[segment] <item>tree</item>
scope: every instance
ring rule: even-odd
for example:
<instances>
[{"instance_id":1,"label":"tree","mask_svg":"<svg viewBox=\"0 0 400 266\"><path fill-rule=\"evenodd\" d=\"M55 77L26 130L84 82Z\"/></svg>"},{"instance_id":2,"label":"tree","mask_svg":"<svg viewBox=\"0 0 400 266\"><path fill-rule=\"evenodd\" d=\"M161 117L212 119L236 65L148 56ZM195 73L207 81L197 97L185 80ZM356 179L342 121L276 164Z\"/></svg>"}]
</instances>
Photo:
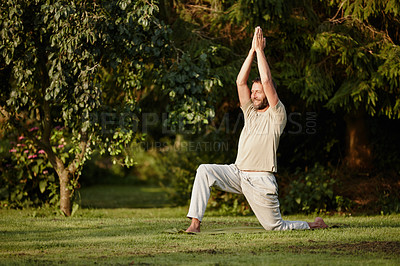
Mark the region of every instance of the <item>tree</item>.
<instances>
[{"instance_id":1,"label":"tree","mask_svg":"<svg viewBox=\"0 0 400 266\"><path fill-rule=\"evenodd\" d=\"M368 131L365 123L366 115L374 116L381 115L396 119L400 118L400 39L398 33L400 26L398 16L400 9L400 4L396 1L353 1L340 3L336 14L327 21L321 23L312 42L310 54L311 59L306 66L306 86L302 96L310 101L327 101L325 106L334 111L341 109L346 112L345 119L347 127L347 165L353 168L367 168L371 166L373 155L368 137Z\"/></svg>"},{"instance_id":2,"label":"tree","mask_svg":"<svg viewBox=\"0 0 400 266\"><path fill-rule=\"evenodd\" d=\"M139 117L137 108L138 92L155 88L174 99L171 111L186 108L182 118L189 124L202 123L212 110L201 102L212 86L204 86L210 78L204 69L195 68L194 63L185 55L174 50L168 39L170 31L156 16L159 7L152 1L82 1L8 0L1 3L0 62L1 89L0 110L5 119L8 129L20 132L46 153L47 158L59 178L60 192L60 209L67 216L71 215L71 198L84 163L95 149L115 157L114 161L130 167L133 163L133 158L124 150L130 143L140 136L137 127ZM55 127L63 127L63 137L68 140L65 147L61 151L56 149L53 134L60 134ZM192 82L187 86L170 87L184 82L183 71L192 77ZM168 72L169 83L162 86L161 82ZM33 132L28 129L34 125L39 129ZM184 98L185 91L193 92Z\"/></svg>"}]
</instances>

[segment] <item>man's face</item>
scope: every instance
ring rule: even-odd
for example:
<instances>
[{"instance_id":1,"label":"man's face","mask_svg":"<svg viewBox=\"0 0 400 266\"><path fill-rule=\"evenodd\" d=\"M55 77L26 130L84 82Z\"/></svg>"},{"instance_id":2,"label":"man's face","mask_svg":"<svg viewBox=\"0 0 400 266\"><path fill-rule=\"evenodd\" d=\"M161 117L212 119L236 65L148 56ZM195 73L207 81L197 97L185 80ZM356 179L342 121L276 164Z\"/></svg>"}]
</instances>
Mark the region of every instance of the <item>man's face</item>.
<instances>
[{"instance_id":1,"label":"man's face","mask_svg":"<svg viewBox=\"0 0 400 266\"><path fill-rule=\"evenodd\" d=\"M264 109L268 106L268 102L261 83L256 82L254 83L253 83L251 91L251 99L255 108L255 109L260 110Z\"/></svg>"}]
</instances>

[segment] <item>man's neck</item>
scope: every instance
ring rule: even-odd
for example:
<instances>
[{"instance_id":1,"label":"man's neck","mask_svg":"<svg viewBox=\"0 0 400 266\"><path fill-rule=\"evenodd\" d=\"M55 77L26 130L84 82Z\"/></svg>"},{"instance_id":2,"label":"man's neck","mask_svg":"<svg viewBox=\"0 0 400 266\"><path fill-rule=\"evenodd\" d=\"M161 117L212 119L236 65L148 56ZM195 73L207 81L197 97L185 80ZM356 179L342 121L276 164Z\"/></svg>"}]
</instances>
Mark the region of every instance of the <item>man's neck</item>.
<instances>
[{"instance_id":1,"label":"man's neck","mask_svg":"<svg viewBox=\"0 0 400 266\"><path fill-rule=\"evenodd\" d=\"M266 112L268 110L269 106L269 105L263 109L258 109L257 112Z\"/></svg>"}]
</instances>

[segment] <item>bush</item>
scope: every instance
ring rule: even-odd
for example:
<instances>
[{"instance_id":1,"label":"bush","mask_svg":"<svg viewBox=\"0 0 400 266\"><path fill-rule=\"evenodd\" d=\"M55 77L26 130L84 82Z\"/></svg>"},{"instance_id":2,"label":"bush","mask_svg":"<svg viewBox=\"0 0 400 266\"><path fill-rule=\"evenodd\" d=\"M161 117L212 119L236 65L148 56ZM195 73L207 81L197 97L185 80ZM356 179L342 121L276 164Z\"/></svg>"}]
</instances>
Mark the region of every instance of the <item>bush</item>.
<instances>
[{"instance_id":1,"label":"bush","mask_svg":"<svg viewBox=\"0 0 400 266\"><path fill-rule=\"evenodd\" d=\"M59 184L57 176L44 151L40 149L30 140L21 135L9 134L1 143L3 159L0 165L2 172L0 183L1 187L0 194L0 198L3 207L19 208L28 207L38 207L46 205L52 206L58 204L59 200ZM66 143L63 137L62 128L58 127L52 132L53 150L60 153L62 159L68 158L68 153L63 149ZM29 131L34 132L39 129L33 126Z\"/></svg>"},{"instance_id":2,"label":"bush","mask_svg":"<svg viewBox=\"0 0 400 266\"><path fill-rule=\"evenodd\" d=\"M379 210L381 214L383 214L400 213L400 192L398 189L398 185L396 188L396 185L390 186L383 184L379 185L378 185L376 189L377 189L376 194L378 194L375 208Z\"/></svg>"},{"instance_id":3,"label":"bush","mask_svg":"<svg viewBox=\"0 0 400 266\"><path fill-rule=\"evenodd\" d=\"M212 190L211 197L209 203L209 209L213 210L217 210L221 215L228 215L233 216L240 215L245 216L253 213L244 195L226 192L218 190Z\"/></svg>"},{"instance_id":4,"label":"bush","mask_svg":"<svg viewBox=\"0 0 400 266\"><path fill-rule=\"evenodd\" d=\"M294 175L298 178L294 180L285 188L285 195L281 200L281 208L282 212L290 214L303 212L304 213L324 212L332 210L344 211L350 209L350 201L342 197L335 194L334 187L337 183L333 173L332 169L326 168L317 163L313 168L302 173L298 168Z\"/></svg>"}]
</instances>

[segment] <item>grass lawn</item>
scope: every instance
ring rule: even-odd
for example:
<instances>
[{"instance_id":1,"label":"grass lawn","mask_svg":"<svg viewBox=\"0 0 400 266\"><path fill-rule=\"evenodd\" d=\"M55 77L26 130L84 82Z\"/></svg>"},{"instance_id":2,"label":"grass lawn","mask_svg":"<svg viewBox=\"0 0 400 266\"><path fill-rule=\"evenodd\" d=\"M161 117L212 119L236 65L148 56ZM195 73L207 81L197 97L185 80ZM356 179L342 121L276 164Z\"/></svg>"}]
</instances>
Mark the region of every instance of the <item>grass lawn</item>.
<instances>
[{"instance_id":1,"label":"grass lawn","mask_svg":"<svg viewBox=\"0 0 400 266\"><path fill-rule=\"evenodd\" d=\"M48 209L34 210L0 210L0 265L21 264L39 264L43 265L62 264L125 264L167 264L234 265L242 264L255 265L311 265L400 265L400 215L380 216L359 216L355 217L333 216L324 217L328 224L335 224L339 227L323 230L285 231L279 232L262 231L251 228L260 227L255 216L241 217L219 217L217 213L207 212L203 224L203 232L195 235L180 233L166 233L172 228L185 229L190 222L185 218L187 207L166 207L162 193L158 188L138 188L126 187L93 187L82 191L82 207L73 217L65 218ZM283 218L310 221L314 217L298 215ZM123 208L117 208L118 201L108 202L120 196ZM155 200L157 208L150 208L151 199ZM131 203L123 195L131 199L136 199L137 203ZM143 208L139 208L141 198L144 203Z\"/></svg>"}]
</instances>

